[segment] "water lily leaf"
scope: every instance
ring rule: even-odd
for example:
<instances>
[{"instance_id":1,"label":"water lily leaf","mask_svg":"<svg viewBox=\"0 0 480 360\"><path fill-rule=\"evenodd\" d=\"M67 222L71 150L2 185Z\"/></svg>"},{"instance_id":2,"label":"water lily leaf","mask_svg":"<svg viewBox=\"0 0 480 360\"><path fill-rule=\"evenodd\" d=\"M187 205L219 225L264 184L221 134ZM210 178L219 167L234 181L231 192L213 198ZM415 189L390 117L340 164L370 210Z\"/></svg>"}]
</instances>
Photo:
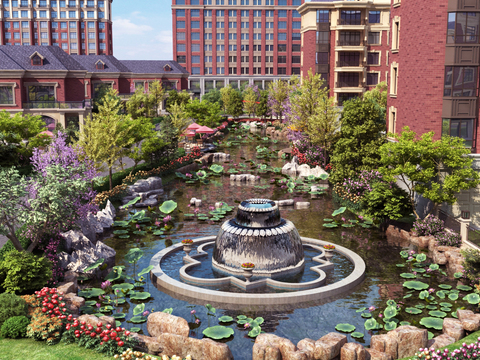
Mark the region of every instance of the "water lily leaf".
<instances>
[{"instance_id":1,"label":"water lily leaf","mask_svg":"<svg viewBox=\"0 0 480 360\"><path fill-rule=\"evenodd\" d=\"M114 229L113 234L118 235L127 234L128 232L128 230L115 230Z\"/></svg>"},{"instance_id":2,"label":"water lily leaf","mask_svg":"<svg viewBox=\"0 0 480 360\"><path fill-rule=\"evenodd\" d=\"M218 164L214 164L212 165L211 165L209 169L213 172L217 174L221 173L222 171L223 173L224 167Z\"/></svg>"},{"instance_id":3,"label":"water lily leaf","mask_svg":"<svg viewBox=\"0 0 480 360\"><path fill-rule=\"evenodd\" d=\"M441 299L444 299L446 295L444 291L440 290L436 292L436 296Z\"/></svg>"},{"instance_id":4,"label":"water lily leaf","mask_svg":"<svg viewBox=\"0 0 480 360\"><path fill-rule=\"evenodd\" d=\"M407 259L409 256L409 252L406 250L402 250L401 252L400 250L400 255L402 258Z\"/></svg>"},{"instance_id":5,"label":"water lily leaf","mask_svg":"<svg viewBox=\"0 0 480 360\"><path fill-rule=\"evenodd\" d=\"M254 326L252 330L248 332L248 336L253 338L258 336L261 332L261 327L259 326Z\"/></svg>"},{"instance_id":6,"label":"water lily leaf","mask_svg":"<svg viewBox=\"0 0 480 360\"><path fill-rule=\"evenodd\" d=\"M445 284L442 284L438 285L439 288L447 290L449 290L453 287L450 285Z\"/></svg>"},{"instance_id":7,"label":"water lily leaf","mask_svg":"<svg viewBox=\"0 0 480 360\"><path fill-rule=\"evenodd\" d=\"M406 299L411 297L412 295L413 294L408 294L406 295L402 298Z\"/></svg>"},{"instance_id":8,"label":"water lily leaf","mask_svg":"<svg viewBox=\"0 0 480 360\"><path fill-rule=\"evenodd\" d=\"M420 253L422 254L417 254L415 258L416 258L417 262L421 262L425 261L427 257L426 258L426 254Z\"/></svg>"},{"instance_id":9,"label":"water lily leaf","mask_svg":"<svg viewBox=\"0 0 480 360\"><path fill-rule=\"evenodd\" d=\"M410 314L416 315L422 313L422 310L418 309L414 307L409 307L405 309L406 312Z\"/></svg>"},{"instance_id":10,"label":"water lily leaf","mask_svg":"<svg viewBox=\"0 0 480 360\"><path fill-rule=\"evenodd\" d=\"M457 288L458 290L465 291L471 291L472 289L472 287L465 285L458 285Z\"/></svg>"},{"instance_id":11,"label":"water lily leaf","mask_svg":"<svg viewBox=\"0 0 480 360\"><path fill-rule=\"evenodd\" d=\"M454 272L454 277L457 279L461 278L462 276L463 278L463 273L461 272L456 272L455 274Z\"/></svg>"},{"instance_id":12,"label":"water lily leaf","mask_svg":"<svg viewBox=\"0 0 480 360\"><path fill-rule=\"evenodd\" d=\"M121 240L122 239L130 238L130 235L122 235L118 236Z\"/></svg>"},{"instance_id":13,"label":"water lily leaf","mask_svg":"<svg viewBox=\"0 0 480 360\"><path fill-rule=\"evenodd\" d=\"M335 328L338 331L340 331L348 333L352 332L355 330L355 326L350 324L342 323L338 324L337 324Z\"/></svg>"},{"instance_id":14,"label":"water lily leaf","mask_svg":"<svg viewBox=\"0 0 480 360\"><path fill-rule=\"evenodd\" d=\"M84 305L79 308L80 313L83 314L92 314L94 313L94 309L93 307Z\"/></svg>"},{"instance_id":15,"label":"water lily leaf","mask_svg":"<svg viewBox=\"0 0 480 360\"><path fill-rule=\"evenodd\" d=\"M230 328L223 326L214 326L212 327L207 328L201 333L207 337L214 339L220 339L227 338L234 334L234 330Z\"/></svg>"},{"instance_id":16,"label":"water lily leaf","mask_svg":"<svg viewBox=\"0 0 480 360\"><path fill-rule=\"evenodd\" d=\"M133 310L133 315L135 316L141 314L145 311L145 303L141 303L141 304L136 305L134 309Z\"/></svg>"},{"instance_id":17,"label":"water lily leaf","mask_svg":"<svg viewBox=\"0 0 480 360\"><path fill-rule=\"evenodd\" d=\"M264 318L262 317L258 317L254 319L254 322L258 324L259 325L263 324L264 322Z\"/></svg>"},{"instance_id":18,"label":"water lily leaf","mask_svg":"<svg viewBox=\"0 0 480 360\"><path fill-rule=\"evenodd\" d=\"M396 264L396 266L401 268L406 266L404 265L406 264Z\"/></svg>"},{"instance_id":19,"label":"water lily leaf","mask_svg":"<svg viewBox=\"0 0 480 360\"><path fill-rule=\"evenodd\" d=\"M378 323L374 318L369 318L371 319L366 320L364 326L367 331L377 329L379 324Z\"/></svg>"},{"instance_id":20,"label":"water lily leaf","mask_svg":"<svg viewBox=\"0 0 480 360\"><path fill-rule=\"evenodd\" d=\"M136 292L135 294L130 296L130 299L135 300L145 300L152 296L151 295L149 292Z\"/></svg>"},{"instance_id":21,"label":"water lily leaf","mask_svg":"<svg viewBox=\"0 0 480 360\"><path fill-rule=\"evenodd\" d=\"M137 221L138 221L144 218L146 214L145 210L141 210L141 211L135 213L131 216L130 220Z\"/></svg>"},{"instance_id":22,"label":"water lily leaf","mask_svg":"<svg viewBox=\"0 0 480 360\"><path fill-rule=\"evenodd\" d=\"M452 313L451 311L451 316L455 318L458 318L457 311L453 311Z\"/></svg>"},{"instance_id":23,"label":"water lily leaf","mask_svg":"<svg viewBox=\"0 0 480 360\"><path fill-rule=\"evenodd\" d=\"M173 310L173 308L167 308L162 311L163 312L168 314L172 314Z\"/></svg>"},{"instance_id":24,"label":"water lily leaf","mask_svg":"<svg viewBox=\"0 0 480 360\"><path fill-rule=\"evenodd\" d=\"M150 272L154 267L155 266L151 265L149 266L146 268L145 268L138 273L138 274L136 275L141 276L145 274Z\"/></svg>"},{"instance_id":25,"label":"water lily leaf","mask_svg":"<svg viewBox=\"0 0 480 360\"><path fill-rule=\"evenodd\" d=\"M364 318L368 318L367 319L372 317L371 313L367 312L368 313L363 313L360 315Z\"/></svg>"},{"instance_id":26,"label":"water lily leaf","mask_svg":"<svg viewBox=\"0 0 480 360\"><path fill-rule=\"evenodd\" d=\"M80 290L78 294L78 296L88 298L97 297L104 294L105 292L105 291L99 288L90 288L88 289Z\"/></svg>"},{"instance_id":27,"label":"water lily leaf","mask_svg":"<svg viewBox=\"0 0 480 360\"><path fill-rule=\"evenodd\" d=\"M384 310L383 314L384 312L385 319L389 319L395 317L397 314L397 310L396 306L389 306Z\"/></svg>"},{"instance_id":28,"label":"water lily leaf","mask_svg":"<svg viewBox=\"0 0 480 360\"><path fill-rule=\"evenodd\" d=\"M356 310L357 314L359 312L362 312L366 310L368 308L364 307L360 307L362 308Z\"/></svg>"},{"instance_id":29,"label":"water lily leaf","mask_svg":"<svg viewBox=\"0 0 480 360\"><path fill-rule=\"evenodd\" d=\"M125 260L130 263L135 263L142 257L143 253L143 252L141 249L137 248L131 248L125 256Z\"/></svg>"},{"instance_id":30,"label":"water lily leaf","mask_svg":"<svg viewBox=\"0 0 480 360\"><path fill-rule=\"evenodd\" d=\"M385 322L384 328L386 331L390 331L393 330L397 327L397 323L393 321L388 321L390 322Z\"/></svg>"},{"instance_id":31,"label":"water lily leaf","mask_svg":"<svg viewBox=\"0 0 480 360\"><path fill-rule=\"evenodd\" d=\"M331 228L335 228L339 226L338 225L334 223L325 223L327 224L323 224L323 227Z\"/></svg>"},{"instance_id":32,"label":"water lily leaf","mask_svg":"<svg viewBox=\"0 0 480 360\"><path fill-rule=\"evenodd\" d=\"M243 315L238 315L237 318L239 320L243 320L247 319L247 316Z\"/></svg>"},{"instance_id":33,"label":"water lily leaf","mask_svg":"<svg viewBox=\"0 0 480 360\"><path fill-rule=\"evenodd\" d=\"M158 236L163 235L164 233L164 231L162 230L157 230L153 232L153 235Z\"/></svg>"},{"instance_id":34,"label":"water lily leaf","mask_svg":"<svg viewBox=\"0 0 480 360\"><path fill-rule=\"evenodd\" d=\"M99 310L101 311L99 312L109 312L113 311L113 307L109 305L102 307L101 306Z\"/></svg>"},{"instance_id":35,"label":"water lily leaf","mask_svg":"<svg viewBox=\"0 0 480 360\"><path fill-rule=\"evenodd\" d=\"M448 296L449 299L453 301L454 301L458 299L458 293L450 293Z\"/></svg>"},{"instance_id":36,"label":"water lily leaf","mask_svg":"<svg viewBox=\"0 0 480 360\"><path fill-rule=\"evenodd\" d=\"M414 270L418 273L425 273L426 271L426 270L422 268L419 268Z\"/></svg>"},{"instance_id":37,"label":"water lily leaf","mask_svg":"<svg viewBox=\"0 0 480 360\"><path fill-rule=\"evenodd\" d=\"M160 211L165 214L169 214L173 212L177 207L177 203L175 201L171 200L166 200L168 201L163 202L161 206L159 208Z\"/></svg>"},{"instance_id":38,"label":"water lily leaf","mask_svg":"<svg viewBox=\"0 0 480 360\"><path fill-rule=\"evenodd\" d=\"M115 313L111 316L114 317L116 319L124 319L126 316L126 314L122 313Z\"/></svg>"},{"instance_id":39,"label":"water lily leaf","mask_svg":"<svg viewBox=\"0 0 480 360\"><path fill-rule=\"evenodd\" d=\"M346 207L340 207L340 208L335 210L332 214L332 216L334 216L344 213L346 211Z\"/></svg>"},{"instance_id":40,"label":"water lily leaf","mask_svg":"<svg viewBox=\"0 0 480 360\"><path fill-rule=\"evenodd\" d=\"M324 219L323 220L323 221L327 222L331 222L334 220L332 219L326 218Z\"/></svg>"},{"instance_id":41,"label":"water lily leaf","mask_svg":"<svg viewBox=\"0 0 480 360\"><path fill-rule=\"evenodd\" d=\"M96 262L92 264L83 270L83 272L87 272L97 268L101 266L103 263L105 259L103 258L99 258Z\"/></svg>"},{"instance_id":42,"label":"water lily leaf","mask_svg":"<svg viewBox=\"0 0 480 360\"><path fill-rule=\"evenodd\" d=\"M328 179L329 175L324 173L320 174L319 178L322 180L324 180Z\"/></svg>"},{"instance_id":43,"label":"water lily leaf","mask_svg":"<svg viewBox=\"0 0 480 360\"><path fill-rule=\"evenodd\" d=\"M427 304L426 309L431 310L435 310L438 308L436 306L432 305L428 305Z\"/></svg>"},{"instance_id":44,"label":"water lily leaf","mask_svg":"<svg viewBox=\"0 0 480 360\"><path fill-rule=\"evenodd\" d=\"M208 311L214 314L216 313L216 309L211 305L210 304L206 304L205 307Z\"/></svg>"},{"instance_id":45,"label":"water lily leaf","mask_svg":"<svg viewBox=\"0 0 480 360\"><path fill-rule=\"evenodd\" d=\"M341 226L346 228L350 228L355 226L352 224L342 224Z\"/></svg>"},{"instance_id":46,"label":"water lily leaf","mask_svg":"<svg viewBox=\"0 0 480 360\"><path fill-rule=\"evenodd\" d=\"M96 305L97 301L95 300L88 300L86 301L85 302L85 306L92 306Z\"/></svg>"},{"instance_id":47,"label":"water lily leaf","mask_svg":"<svg viewBox=\"0 0 480 360\"><path fill-rule=\"evenodd\" d=\"M129 321L133 323L142 323L147 321L147 318L143 316L136 316L132 317Z\"/></svg>"},{"instance_id":48,"label":"water lily leaf","mask_svg":"<svg viewBox=\"0 0 480 360\"><path fill-rule=\"evenodd\" d=\"M401 276L400 277L408 279L412 279L417 277L414 274L410 273L403 273L399 275Z\"/></svg>"},{"instance_id":49,"label":"water lily leaf","mask_svg":"<svg viewBox=\"0 0 480 360\"><path fill-rule=\"evenodd\" d=\"M124 290L133 290L134 286L133 284L127 283L124 283L120 284L116 284L111 287L115 290L117 289Z\"/></svg>"},{"instance_id":50,"label":"water lily leaf","mask_svg":"<svg viewBox=\"0 0 480 360\"><path fill-rule=\"evenodd\" d=\"M125 227L129 226L130 222L131 221L114 221L113 226L116 227Z\"/></svg>"},{"instance_id":51,"label":"water lily leaf","mask_svg":"<svg viewBox=\"0 0 480 360\"><path fill-rule=\"evenodd\" d=\"M234 319L232 317L228 316L223 316L219 318L219 321L222 322L232 322Z\"/></svg>"},{"instance_id":52,"label":"water lily leaf","mask_svg":"<svg viewBox=\"0 0 480 360\"><path fill-rule=\"evenodd\" d=\"M429 315L434 317L443 318L447 316L447 313L442 311L436 310L432 311L429 311Z\"/></svg>"},{"instance_id":53,"label":"water lily leaf","mask_svg":"<svg viewBox=\"0 0 480 360\"><path fill-rule=\"evenodd\" d=\"M429 268L434 271L439 269L439 265L437 264L430 264Z\"/></svg>"},{"instance_id":54,"label":"water lily leaf","mask_svg":"<svg viewBox=\"0 0 480 360\"><path fill-rule=\"evenodd\" d=\"M429 285L425 283L418 281L408 281L404 283L403 282L403 286L409 289L420 290L428 289Z\"/></svg>"},{"instance_id":55,"label":"water lily leaf","mask_svg":"<svg viewBox=\"0 0 480 360\"><path fill-rule=\"evenodd\" d=\"M425 307L426 306L422 304L418 304L414 306L419 309L424 309Z\"/></svg>"},{"instance_id":56,"label":"water lily leaf","mask_svg":"<svg viewBox=\"0 0 480 360\"><path fill-rule=\"evenodd\" d=\"M131 332L135 332L136 333L142 330L140 329L142 328L136 327L132 327L128 330Z\"/></svg>"},{"instance_id":57,"label":"water lily leaf","mask_svg":"<svg viewBox=\"0 0 480 360\"><path fill-rule=\"evenodd\" d=\"M355 332L351 333L351 336L354 338L363 338L364 336L364 334L359 332Z\"/></svg>"},{"instance_id":58,"label":"water lily leaf","mask_svg":"<svg viewBox=\"0 0 480 360\"><path fill-rule=\"evenodd\" d=\"M105 280L114 281L120 279L123 271L123 268L119 266L114 266L112 270L105 278Z\"/></svg>"},{"instance_id":59,"label":"water lily leaf","mask_svg":"<svg viewBox=\"0 0 480 360\"><path fill-rule=\"evenodd\" d=\"M438 318L434 317L425 317L420 320L420 324L428 328L432 328L438 330L442 330L443 326L443 319Z\"/></svg>"},{"instance_id":60,"label":"water lily leaf","mask_svg":"<svg viewBox=\"0 0 480 360\"><path fill-rule=\"evenodd\" d=\"M138 202L142 198L139 196L130 201L126 204L121 207L123 208L127 208L132 206Z\"/></svg>"},{"instance_id":61,"label":"water lily leaf","mask_svg":"<svg viewBox=\"0 0 480 360\"><path fill-rule=\"evenodd\" d=\"M411 324L410 322L406 321L402 321L398 324L402 326L407 326Z\"/></svg>"},{"instance_id":62,"label":"water lily leaf","mask_svg":"<svg viewBox=\"0 0 480 360\"><path fill-rule=\"evenodd\" d=\"M480 302L480 297L479 295L475 293L470 293L462 299L468 301L469 304L479 304Z\"/></svg>"}]
</instances>

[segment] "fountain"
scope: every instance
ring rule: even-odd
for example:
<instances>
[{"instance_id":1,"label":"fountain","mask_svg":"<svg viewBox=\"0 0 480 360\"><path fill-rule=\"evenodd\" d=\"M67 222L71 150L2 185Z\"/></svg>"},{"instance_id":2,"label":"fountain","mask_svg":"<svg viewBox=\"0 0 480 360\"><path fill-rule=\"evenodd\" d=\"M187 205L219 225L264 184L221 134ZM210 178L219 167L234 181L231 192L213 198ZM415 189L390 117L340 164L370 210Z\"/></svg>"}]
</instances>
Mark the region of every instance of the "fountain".
<instances>
[{"instance_id":1,"label":"fountain","mask_svg":"<svg viewBox=\"0 0 480 360\"><path fill-rule=\"evenodd\" d=\"M283 306L297 307L314 301L332 297L350 290L364 280L365 264L362 258L349 249L335 245L335 253L353 264L353 270L338 281L327 283L327 272L332 271L335 265L331 260L331 252L327 255L323 246L328 245L325 241L301 237L292 222L281 218L278 206L275 202L267 199L248 199L239 204L235 218L224 222L217 236L210 236L194 239L184 248L186 244L176 244L161 251L154 256L150 263L153 267L150 273L152 281L158 288L172 296L196 303L209 303L226 308L238 309L243 307L268 308ZM315 255L310 256L308 268L304 254L305 250L315 251ZM196 269L209 269L210 274L206 276L196 273ZM315 275L305 281L302 277L307 269ZM248 263L253 268L245 269L241 263ZM186 255L179 259L182 249ZM172 278L171 268L176 273Z\"/></svg>"}]
</instances>

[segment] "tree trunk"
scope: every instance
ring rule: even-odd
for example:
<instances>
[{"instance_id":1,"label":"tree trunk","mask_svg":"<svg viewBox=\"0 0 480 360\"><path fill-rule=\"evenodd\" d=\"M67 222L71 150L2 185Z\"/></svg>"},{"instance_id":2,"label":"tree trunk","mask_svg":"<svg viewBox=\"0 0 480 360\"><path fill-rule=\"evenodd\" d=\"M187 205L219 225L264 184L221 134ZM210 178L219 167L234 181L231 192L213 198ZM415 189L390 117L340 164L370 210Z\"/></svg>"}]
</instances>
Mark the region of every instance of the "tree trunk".
<instances>
[{"instance_id":1,"label":"tree trunk","mask_svg":"<svg viewBox=\"0 0 480 360\"><path fill-rule=\"evenodd\" d=\"M109 187L111 191L113 187L112 186L112 167L109 167Z\"/></svg>"}]
</instances>

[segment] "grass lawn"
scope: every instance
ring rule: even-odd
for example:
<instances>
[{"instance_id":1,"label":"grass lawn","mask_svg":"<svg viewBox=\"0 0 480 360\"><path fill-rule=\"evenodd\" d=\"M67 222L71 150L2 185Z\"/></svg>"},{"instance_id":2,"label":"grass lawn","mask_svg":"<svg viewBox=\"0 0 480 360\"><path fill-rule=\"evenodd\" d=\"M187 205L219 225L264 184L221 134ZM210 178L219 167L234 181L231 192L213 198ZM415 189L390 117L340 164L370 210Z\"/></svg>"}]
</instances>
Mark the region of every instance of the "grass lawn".
<instances>
[{"instance_id":1,"label":"grass lawn","mask_svg":"<svg viewBox=\"0 0 480 360\"><path fill-rule=\"evenodd\" d=\"M113 359L113 357L108 357L92 350L86 349L75 344L66 344L62 343L52 346L47 346L45 342L39 341L35 341L31 339L0 339L0 360L21 360L23 359L34 360L100 360Z\"/></svg>"},{"instance_id":2,"label":"grass lawn","mask_svg":"<svg viewBox=\"0 0 480 360\"><path fill-rule=\"evenodd\" d=\"M478 332L473 333L466 337L462 339L461 339L453 344L446 347L450 352L456 349L461 347L463 343L469 344L477 341L477 340L480 336L480 331L476 331ZM410 360L414 358L415 357L408 357L404 358L399 360ZM446 348L442 348L440 350L442 351Z\"/></svg>"}]
</instances>

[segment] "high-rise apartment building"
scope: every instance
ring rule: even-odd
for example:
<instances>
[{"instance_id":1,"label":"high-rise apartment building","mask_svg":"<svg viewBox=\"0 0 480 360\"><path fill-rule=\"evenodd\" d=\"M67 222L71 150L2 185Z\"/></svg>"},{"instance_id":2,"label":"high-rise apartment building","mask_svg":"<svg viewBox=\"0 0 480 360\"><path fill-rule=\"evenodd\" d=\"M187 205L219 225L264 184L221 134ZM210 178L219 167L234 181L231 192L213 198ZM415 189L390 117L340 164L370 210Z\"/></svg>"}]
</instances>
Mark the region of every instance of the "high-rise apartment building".
<instances>
[{"instance_id":1,"label":"high-rise apartment building","mask_svg":"<svg viewBox=\"0 0 480 360\"><path fill-rule=\"evenodd\" d=\"M305 0L173 0L172 5L173 29L173 48L174 60L183 65L190 74L188 87L197 95L202 95L215 87L221 88L229 84L237 88L249 83L266 89L266 82L281 78L288 78L293 74L300 75L301 61L301 39L300 35L301 21L300 13L296 10Z\"/></svg>"},{"instance_id":2,"label":"high-rise apartment building","mask_svg":"<svg viewBox=\"0 0 480 360\"><path fill-rule=\"evenodd\" d=\"M322 76L339 105L345 100L361 95L366 91L375 87L379 82L386 81L388 76L388 52L390 48L389 42L390 0L372 0L368 1L348 0L343 1L323 0L304 3L298 10L301 15L302 23L302 63L301 70L302 76L306 76L309 70Z\"/></svg>"},{"instance_id":3,"label":"high-rise apartment building","mask_svg":"<svg viewBox=\"0 0 480 360\"><path fill-rule=\"evenodd\" d=\"M112 22L111 13L112 0L1 0L0 9L0 45L29 45L58 46L68 53L81 55L88 54L102 54L113 55L112 34Z\"/></svg>"}]
</instances>

